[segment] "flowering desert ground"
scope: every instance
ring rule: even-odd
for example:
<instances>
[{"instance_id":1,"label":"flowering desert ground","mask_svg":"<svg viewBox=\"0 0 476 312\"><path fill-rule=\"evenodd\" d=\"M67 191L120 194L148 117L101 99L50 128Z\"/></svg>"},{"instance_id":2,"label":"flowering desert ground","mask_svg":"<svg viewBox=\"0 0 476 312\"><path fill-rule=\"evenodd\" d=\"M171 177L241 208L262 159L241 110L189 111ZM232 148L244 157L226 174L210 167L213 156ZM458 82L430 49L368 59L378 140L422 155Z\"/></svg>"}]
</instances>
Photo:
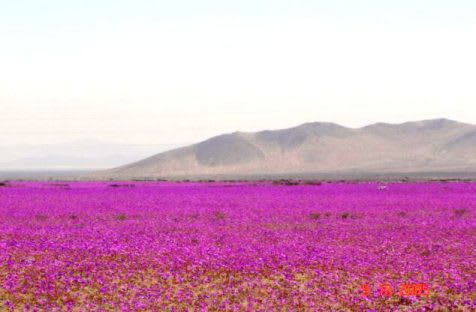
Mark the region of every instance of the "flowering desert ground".
<instances>
[{"instance_id":1,"label":"flowering desert ground","mask_svg":"<svg viewBox=\"0 0 476 312\"><path fill-rule=\"evenodd\" d=\"M285 182L278 182L32 182L2 182L0 189L0 311L474 311L476 299L476 182L385 183L371 182Z\"/></svg>"}]
</instances>

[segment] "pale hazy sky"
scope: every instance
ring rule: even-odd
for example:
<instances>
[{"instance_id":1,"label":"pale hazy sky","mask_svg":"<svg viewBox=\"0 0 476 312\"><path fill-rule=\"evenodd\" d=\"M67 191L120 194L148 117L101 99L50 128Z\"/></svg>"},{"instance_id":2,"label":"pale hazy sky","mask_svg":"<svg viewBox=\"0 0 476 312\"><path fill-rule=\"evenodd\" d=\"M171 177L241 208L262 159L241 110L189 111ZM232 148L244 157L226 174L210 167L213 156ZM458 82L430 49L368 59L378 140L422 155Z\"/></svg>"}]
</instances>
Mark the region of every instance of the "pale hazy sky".
<instances>
[{"instance_id":1,"label":"pale hazy sky","mask_svg":"<svg viewBox=\"0 0 476 312\"><path fill-rule=\"evenodd\" d=\"M0 0L0 145L18 143L54 143L91 138L100 140L150 144L193 142L224 132L283 128L311 121L331 121L354 127L379 121L394 122L442 117L476 123L476 1L472 0L394 0L341 1L297 0L184 1L108 0L77 1L61 0Z\"/></svg>"}]
</instances>

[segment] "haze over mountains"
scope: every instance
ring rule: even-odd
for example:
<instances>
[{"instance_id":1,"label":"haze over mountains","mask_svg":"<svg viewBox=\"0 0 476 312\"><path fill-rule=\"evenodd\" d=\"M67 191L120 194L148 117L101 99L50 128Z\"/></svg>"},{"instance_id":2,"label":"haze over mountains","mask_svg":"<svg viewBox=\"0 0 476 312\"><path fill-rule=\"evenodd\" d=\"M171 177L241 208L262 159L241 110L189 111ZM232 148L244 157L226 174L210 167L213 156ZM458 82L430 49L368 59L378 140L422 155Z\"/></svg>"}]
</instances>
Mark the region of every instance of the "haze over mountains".
<instances>
[{"instance_id":1,"label":"haze over mountains","mask_svg":"<svg viewBox=\"0 0 476 312\"><path fill-rule=\"evenodd\" d=\"M52 170L95 170L113 167L139 160L156 153L172 149L182 145L160 144L132 144L86 139L55 144L33 144L1 145L0 162L0 170L5 171L20 170L24 171L39 170L45 171Z\"/></svg>"},{"instance_id":2,"label":"haze over mountains","mask_svg":"<svg viewBox=\"0 0 476 312\"><path fill-rule=\"evenodd\" d=\"M400 173L411 172L453 172L476 171L476 126L445 119L438 119L396 124L379 123L356 129L344 127L337 124L320 122L308 123L292 128L273 131L262 131L253 133L241 132L220 135L199 143L157 154L143 160L113 169L96 172L90 177L119 179L146 178L195 177L265 175L293 175L298 174L344 172Z\"/></svg>"}]
</instances>

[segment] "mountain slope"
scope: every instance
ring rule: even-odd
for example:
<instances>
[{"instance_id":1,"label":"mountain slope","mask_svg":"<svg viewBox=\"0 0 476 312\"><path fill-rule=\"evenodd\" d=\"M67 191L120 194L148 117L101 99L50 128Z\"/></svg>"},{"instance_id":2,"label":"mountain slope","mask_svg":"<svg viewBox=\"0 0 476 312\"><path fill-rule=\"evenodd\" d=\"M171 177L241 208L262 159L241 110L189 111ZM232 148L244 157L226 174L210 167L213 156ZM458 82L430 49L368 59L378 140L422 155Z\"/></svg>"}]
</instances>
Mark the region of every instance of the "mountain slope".
<instances>
[{"instance_id":1,"label":"mountain slope","mask_svg":"<svg viewBox=\"0 0 476 312\"><path fill-rule=\"evenodd\" d=\"M237 132L218 136L196 144L155 155L144 160L124 166L94 173L94 178L113 178L118 179L145 178L196 177L202 176L225 175L231 176L235 175L288 174L331 172L398 172L470 170L476 171L476 126L443 119L438 119L396 124L380 123L356 129L348 128L332 123L309 123L288 129L250 133Z\"/></svg>"}]
</instances>

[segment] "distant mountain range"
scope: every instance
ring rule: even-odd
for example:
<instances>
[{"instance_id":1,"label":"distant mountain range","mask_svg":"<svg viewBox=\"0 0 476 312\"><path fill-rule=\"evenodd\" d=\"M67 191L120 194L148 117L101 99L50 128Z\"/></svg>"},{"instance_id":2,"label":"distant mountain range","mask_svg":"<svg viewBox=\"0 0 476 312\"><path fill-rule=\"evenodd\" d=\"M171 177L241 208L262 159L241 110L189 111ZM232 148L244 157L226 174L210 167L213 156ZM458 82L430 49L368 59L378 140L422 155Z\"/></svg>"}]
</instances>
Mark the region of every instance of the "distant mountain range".
<instances>
[{"instance_id":1,"label":"distant mountain range","mask_svg":"<svg viewBox=\"0 0 476 312\"><path fill-rule=\"evenodd\" d=\"M130 144L100 141L88 139L56 144L44 144L0 145L1 150L0 157L0 170L7 171L20 170L24 171L39 170L81 170L102 169L109 168L142 159L155 153L172 149L181 145L139 144Z\"/></svg>"},{"instance_id":2,"label":"distant mountain range","mask_svg":"<svg viewBox=\"0 0 476 312\"><path fill-rule=\"evenodd\" d=\"M279 175L283 176L304 174L365 172L371 173L452 172L476 171L476 126L445 119L437 119L397 124L379 123L355 129L341 126L337 124L320 122L308 123L292 128L272 131L267 130L253 133L241 132L220 135L196 144L160 153L140 161L112 169L95 172L89 177L100 178L122 179L139 178L209 177L218 176L227 177L240 176Z\"/></svg>"}]
</instances>

